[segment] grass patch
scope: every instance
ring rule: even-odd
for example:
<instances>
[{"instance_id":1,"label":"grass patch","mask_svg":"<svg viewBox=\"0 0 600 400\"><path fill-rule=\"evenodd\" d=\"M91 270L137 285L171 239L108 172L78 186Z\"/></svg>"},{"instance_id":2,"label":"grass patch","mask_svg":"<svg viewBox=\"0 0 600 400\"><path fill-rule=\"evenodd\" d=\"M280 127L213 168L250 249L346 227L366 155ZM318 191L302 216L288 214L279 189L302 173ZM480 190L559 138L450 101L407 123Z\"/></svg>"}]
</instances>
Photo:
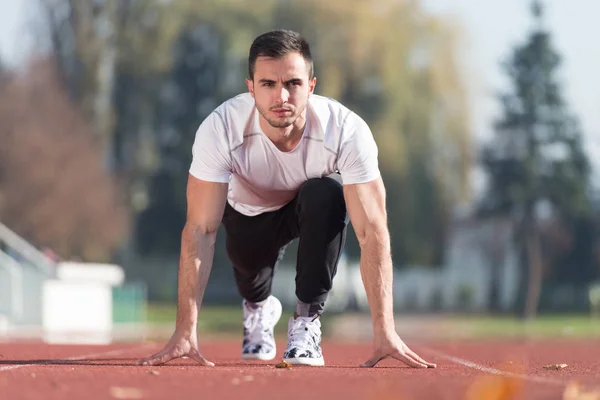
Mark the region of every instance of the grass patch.
<instances>
[{"instance_id":1,"label":"grass patch","mask_svg":"<svg viewBox=\"0 0 600 400\"><path fill-rule=\"evenodd\" d=\"M411 324L416 324L426 331L434 330L444 337L484 339L505 338L600 338L600 318L592 318L588 315L542 315L530 321L526 322L516 317L510 316L451 315L423 315L422 321L419 316L410 317ZM241 304L220 306L214 305L207 305L202 307L199 314L199 331L206 334L223 335L242 335L242 309ZM175 324L176 316L176 304L165 304L149 303L147 309L147 323L154 324ZM352 315L346 314L325 313L322 317L323 327L323 334L327 337L331 324L336 324L336 318L344 318ZM275 329L276 335L285 335L287 331L287 320L292 316L293 311L285 311ZM358 314L359 318L355 320L357 324L357 330L370 328L371 320L369 314ZM398 315L395 321L401 325L407 316Z\"/></svg>"},{"instance_id":2,"label":"grass patch","mask_svg":"<svg viewBox=\"0 0 600 400\"><path fill-rule=\"evenodd\" d=\"M199 332L229 335L227 334L242 335L242 324L243 313L241 303L239 306L235 305L220 306L208 305L201 308L198 318ZM174 324L176 320L176 313L177 309L175 304L164 304L150 303L147 307L147 322L150 324ZM286 311L284 310L280 321L275 328L275 335L287 334L287 322L292 316L294 311ZM324 322L329 318L323 315L322 319Z\"/></svg>"},{"instance_id":3,"label":"grass patch","mask_svg":"<svg viewBox=\"0 0 600 400\"><path fill-rule=\"evenodd\" d=\"M600 337L600 319L592 318L588 315L543 315L529 321L524 321L518 318L509 316L460 316L445 318L443 325L455 332L459 332L473 338L517 338L522 337L545 338L555 338L574 337L581 338Z\"/></svg>"}]
</instances>

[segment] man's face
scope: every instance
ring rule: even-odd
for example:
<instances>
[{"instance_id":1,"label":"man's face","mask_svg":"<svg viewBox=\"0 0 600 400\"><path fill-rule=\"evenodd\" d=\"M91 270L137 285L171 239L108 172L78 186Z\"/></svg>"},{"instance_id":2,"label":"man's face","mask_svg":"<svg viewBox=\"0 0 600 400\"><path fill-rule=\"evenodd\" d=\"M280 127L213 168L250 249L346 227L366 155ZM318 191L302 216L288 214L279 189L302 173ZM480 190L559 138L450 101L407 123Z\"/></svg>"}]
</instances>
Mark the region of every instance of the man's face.
<instances>
[{"instance_id":1,"label":"man's face","mask_svg":"<svg viewBox=\"0 0 600 400\"><path fill-rule=\"evenodd\" d=\"M309 73L307 65L300 53L292 53L282 58L258 57L255 64L254 80L246 80L250 92L254 98L258 110L264 119L272 126L276 128L286 128L293 124L296 120L305 110L309 96L313 93L316 82L316 78L309 79Z\"/></svg>"}]
</instances>

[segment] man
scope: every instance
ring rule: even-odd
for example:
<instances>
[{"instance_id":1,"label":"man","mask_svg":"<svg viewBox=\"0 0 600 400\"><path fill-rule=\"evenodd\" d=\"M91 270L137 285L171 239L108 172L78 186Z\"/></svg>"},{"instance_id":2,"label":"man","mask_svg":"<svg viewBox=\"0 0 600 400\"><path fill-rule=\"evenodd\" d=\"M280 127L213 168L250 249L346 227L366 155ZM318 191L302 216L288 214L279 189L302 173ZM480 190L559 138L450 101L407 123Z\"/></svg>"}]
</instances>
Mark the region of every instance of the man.
<instances>
[{"instance_id":1,"label":"man","mask_svg":"<svg viewBox=\"0 0 600 400\"><path fill-rule=\"evenodd\" d=\"M282 357L289 363L322 366L324 359L321 349L321 316L345 241L348 214L357 235L361 249L361 272L370 306L374 335L374 354L362 366L373 367L382 359L392 357L416 368L435 367L408 348L395 332L392 293L392 268L384 189L378 167L377 148L367 124L357 115L336 101L313 94L316 84L309 45L300 35L292 31L276 30L257 37L250 48L248 92L226 101L205 119L196 133L187 189L188 213L182 237L178 290L178 309L175 332L163 350L139 363L143 365L157 365L182 356L190 357L202 365L215 365L200 354L196 333L198 312L212 265L217 230L222 221L226 232L226 249L233 265L236 284L242 297L244 334L242 353L244 359L270 360L277 356L273 330L282 313L281 303L271 295L272 277L284 247L294 239L299 238L297 260L296 293L298 301L295 314L288 322L288 345ZM344 186L328 175L340 174Z\"/></svg>"}]
</instances>

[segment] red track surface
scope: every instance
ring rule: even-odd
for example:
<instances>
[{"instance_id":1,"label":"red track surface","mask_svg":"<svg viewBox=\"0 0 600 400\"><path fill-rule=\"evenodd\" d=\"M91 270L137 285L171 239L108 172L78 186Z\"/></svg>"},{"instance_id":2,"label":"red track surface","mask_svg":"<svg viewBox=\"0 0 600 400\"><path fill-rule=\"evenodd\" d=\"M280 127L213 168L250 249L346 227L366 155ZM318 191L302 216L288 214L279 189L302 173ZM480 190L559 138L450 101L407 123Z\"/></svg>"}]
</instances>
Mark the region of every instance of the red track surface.
<instances>
[{"instance_id":1,"label":"red track surface","mask_svg":"<svg viewBox=\"0 0 600 400\"><path fill-rule=\"evenodd\" d=\"M470 399L468 393L483 385L495 394L511 385L516 385L517 397L503 397L525 399L561 399L566 383L575 380L592 387L600 387L600 341L474 341L408 343L416 352L438 364L438 368L421 370L406 368L399 361L385 360L372 369L358 368L359 364L368 358L371 350L370 343L340 343L328 341L322 344L327 367L294 367L290 370L273 368L276 362L246 362L239 358L240 341L212 341L201 343L203 354L218 365L214 368L197 366L186 360L173 361L161 367L142 367L134 365L135 361L160 349L163 343L121 344L106 346L63 346L34 343L0 343L0 399L90 399L181 399L185 398L262 400L272 398L313 400L318 399ZM509 381L504 375L482 372L487 367L515 374ZM568 367L559 371L544 370L543 365L566 363ZM493 383L503 382L498 389Z\"/></svg>"}]
</instances>

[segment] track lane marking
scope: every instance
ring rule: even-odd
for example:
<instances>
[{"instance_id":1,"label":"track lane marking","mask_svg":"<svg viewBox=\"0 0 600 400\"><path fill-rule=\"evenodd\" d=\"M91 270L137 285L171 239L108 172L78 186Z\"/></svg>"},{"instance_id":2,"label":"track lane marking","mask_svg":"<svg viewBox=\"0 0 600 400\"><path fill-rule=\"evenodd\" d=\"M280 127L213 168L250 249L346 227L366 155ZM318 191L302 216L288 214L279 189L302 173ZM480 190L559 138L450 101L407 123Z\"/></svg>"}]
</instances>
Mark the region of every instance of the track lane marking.
<instances>
[{"instance_id":1,"label":"track lane marking","mask_svg":"<svg viewBox=\"0 0 600 400\"><path fill-rule=\"evenodd\" d=\"M43 365L54 365L67 364L72 361L79 361L91 358L103 356L120 355L138 351L142 349L153 347L155 345L148 344L131 348L111 350L111 351L92 353L78 356L74 356L56 360L49 360L38 362L32 363L16 364L12 365L0 366L0 372L3 372L16 369L34 366Z\"/></svg>"},{"instance_id":2,"label":"track lane marking","mask_svg":"<svg viewBox=\"0 0 600 400\"><path fill-rule=\"evenodd\" d=\"M508 377L520 379L525 381L563 386L569 382L565 380L542 376L521 374L507 371L503 371L495 368L485 366L472 361L450 355L435 349L419 346L424 350L436 356L460 365L483 372Z\"/></svg>"}]
</instances>

